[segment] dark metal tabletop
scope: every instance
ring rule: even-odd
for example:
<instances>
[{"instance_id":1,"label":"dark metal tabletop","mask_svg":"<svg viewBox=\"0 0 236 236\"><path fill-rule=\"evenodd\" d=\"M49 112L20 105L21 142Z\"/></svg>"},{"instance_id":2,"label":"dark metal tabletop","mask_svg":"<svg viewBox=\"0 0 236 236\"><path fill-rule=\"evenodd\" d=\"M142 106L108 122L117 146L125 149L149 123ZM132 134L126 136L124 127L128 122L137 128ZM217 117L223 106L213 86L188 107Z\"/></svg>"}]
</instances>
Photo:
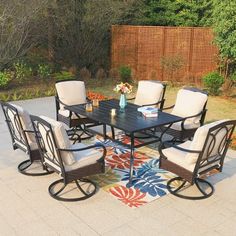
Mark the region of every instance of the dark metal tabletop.
<instances>
[{"instance_id":1,"label":"dark metal tabletop","mask_svg":"<svg viewBox=\"0 0 236 236\"><path fill-rule=\"evenodd\" d=\"M103 124L109 125L115 128L117 128L126 132L131 133L145 130L160 126L166 125L181 121L183 120L183 118L163 112L159 111L158 113L158 117L148 118L144 117L141 113L137 111L138 106L129 102L123 112L120 109L119 104L119 100L115 99L110 99L112 100L101 101L98 107L93 107L93 111L87 112L85 108L85 104L75 105L69 106L65 106L65 108L75 113L80 115L85 116L95 121L97 121ZM116 108L116 115L111 117L111 109Z\"/></svg>"}]
</instances>

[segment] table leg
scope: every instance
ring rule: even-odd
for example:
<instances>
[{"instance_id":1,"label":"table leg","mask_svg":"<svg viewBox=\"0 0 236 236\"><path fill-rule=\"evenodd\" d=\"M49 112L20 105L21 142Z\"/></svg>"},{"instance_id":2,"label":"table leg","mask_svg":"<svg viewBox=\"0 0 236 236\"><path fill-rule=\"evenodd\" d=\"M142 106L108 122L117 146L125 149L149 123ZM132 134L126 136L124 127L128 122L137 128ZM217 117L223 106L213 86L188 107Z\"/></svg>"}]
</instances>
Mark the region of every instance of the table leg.
<instances>
[{"instance_id":1,"label":"table leg","mask_svg":"<svg viewBox=\"0 0 236 236\"><path fill-rule=\"evenodd\" d=\"M132 132L130 135L131 144L130 149L130 170L129 177L129 181L126 186L129 187L133 186L132 185L133 172L134 158L134 135Z\"/></svg>"},{"instance_id":2,"label":"table leg","mask_svg":"<svg viewBox=\"0 0 236 236\"><path fill-rule=\"evenodd\" d=\"M103 137L105 141L107 138L106 124L103 124Z\"/></svg>"},{"instance_id":3,"label":"table leg","mask_svg":"<svg viewBox=\"0 0 236 236\"><path fill-rule=\"evenodd\" d=\"M164 135L168 129L172 126L173 123L169 124L168 126L166 126L164 130L163 129L160 137L160 142L163 142L165 140L162 140Z\"/></svg>"}]
</instances>

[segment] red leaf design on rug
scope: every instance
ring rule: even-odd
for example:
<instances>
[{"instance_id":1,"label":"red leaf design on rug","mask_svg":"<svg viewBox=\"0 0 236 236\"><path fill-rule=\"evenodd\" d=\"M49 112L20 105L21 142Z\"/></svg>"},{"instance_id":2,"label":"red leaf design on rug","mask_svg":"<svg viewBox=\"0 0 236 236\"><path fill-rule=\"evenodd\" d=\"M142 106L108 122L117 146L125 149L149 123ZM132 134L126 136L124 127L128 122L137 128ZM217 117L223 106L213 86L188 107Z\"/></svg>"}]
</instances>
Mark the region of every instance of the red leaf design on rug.
<instances>
[{"instance_id":1,"label":"red leaf design on rug","mask_svg":"<svg viewBox=\"0 0 236 236\"><path fill-rule=\"evenodd\" d=\"M125 204L129 206L130 207L138 207L148 202L142 200L146 195L146 193L141 193L140 190L137 189L127 188L123 186L115 186L117 187L113 187L108 191L112 194Z\"/></svg>"},{"instance_id":2,"label":"red leaf design on rug","mask_svg":"<svg viewBox=\"0 0 236 236\"><path fill-rule=\"evenodd\" d=\"M122 135L121 141L126 144L130 144L131 142L130 137L125 135L123 137ZM135 145L138 145L144 143L142 142L137 139L135 139L134 142Z\"/></svg>"},{"instance_id":3,"label":"red leaf design on rug","mask_svg":"<svg viewBox=\"0 0 236 236\"><path fill-rule=\"evenodd\" d=\"M125 153L123 154L117 155L115 154L113 155L107 159L106 158L106 163L112 168L126 169L128 168L129 170L130 166L130 153ZM138 152L135 152L134 155L134 167L138 167L139 166L145 162L145 160L148 160L149 158L143 154Z\"/></svg>"}]
</instances>

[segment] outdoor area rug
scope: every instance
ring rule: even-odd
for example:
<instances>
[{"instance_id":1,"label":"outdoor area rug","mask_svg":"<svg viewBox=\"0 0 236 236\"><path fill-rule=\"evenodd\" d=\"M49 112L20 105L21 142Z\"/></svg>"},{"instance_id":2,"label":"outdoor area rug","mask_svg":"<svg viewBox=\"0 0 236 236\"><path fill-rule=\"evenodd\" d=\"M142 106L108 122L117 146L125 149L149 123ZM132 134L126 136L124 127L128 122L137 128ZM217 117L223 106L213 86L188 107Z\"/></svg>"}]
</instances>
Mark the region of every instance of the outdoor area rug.
<instances>
[{"instance_id":1,"label":"outdoor area rug","mask_svg":"<svg viewBox=\"0 0 236 236\"><path fill-rule=\"evenodd\" d=\"M168 180L174 177L174 175L167 171L159 169L159 155L157 148L153 149L149 147L143 147L135 150L134 157L135 157L134 164L134 173L132 187L127 189L126 185L129 179L130 155L129 149L110 140L104 141L102 137L97 136L88 142L94 143L101 143L105 145L107 149L107 155L105 160L106 166L106 173L97 175L91 177L92 180L97 183L99 187L123 203L132 208L137 208L161 197L166 195L168 192L166 185ZM120 137L124 143L129 143L129 137L122 135Z\"/></svg>"}]
</instances>

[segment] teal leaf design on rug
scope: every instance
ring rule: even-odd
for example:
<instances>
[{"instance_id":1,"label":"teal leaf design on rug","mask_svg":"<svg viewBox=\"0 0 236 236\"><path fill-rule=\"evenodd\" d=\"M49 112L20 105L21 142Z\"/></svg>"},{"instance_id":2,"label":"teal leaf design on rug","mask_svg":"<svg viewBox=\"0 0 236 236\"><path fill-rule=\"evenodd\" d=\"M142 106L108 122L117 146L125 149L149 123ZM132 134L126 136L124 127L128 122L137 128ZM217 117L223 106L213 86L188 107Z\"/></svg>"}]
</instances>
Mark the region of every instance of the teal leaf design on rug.
<instances>
[{"instance_id":1,"label":"teal leaf design on rug","mask_svg":"<svg viewBox=\"0 0 236 236\"><path fill-rule=\"evenodd\" d=\"M153 197L166 195L166 191L165 191L167 188L166 184L164 184L162 183L166 181L166 179L164 179L160 176L156 175L156 172L151 170L152 171L148 171L142 175L134 175L132 183L132 185L135 189L139 189L141 192L150 194ZM129 179L129 175L126 175L123 180L127 180Z\"/></svg>"},{"instance_id":2,"label":"teal leaf design on rug","mask_svg":"<svg viewBox=\"0 0 236 236\"><path fill-rule=\"evenodd\" d=\"M112 147L115 154L119 154L126 153L130 151L129 148L126 147L118 144L114 142L110 141L112 140L106 139L108 140L105 140L101 142L102 141L97 141L97 143L101 143L107 147Z\"/></svg>"},{"instance_id":3,"label":"teal leaf design on rug","mask_svg":"<svg viewBox=\"0 0 236 236\"><path fill-rule=\"evenodd\" d=\"M162 196L166 195L166 191L163 189L167 189L167 186L161 182L167 181L164 179L162 179L162 177L154 174L156 173L152 171L148 171L150 172L146 172L143 176L139 176L139 177L134 179L133 184L135 189L140 189L141 192L148 193L152 196L154 197L157 196Z\"/></svg>"},{"instance_id":4,"label":"teal leaf design on rug","mask_svg":"<svg viewBox=\"0 0 236 236\"><path fill-rule=\"evenodd\" d=\"M167 171L162 169L159 169L159 159L153 159L145 163L141 166L139 167L137 171L137 175L142 175L147 172L150 171L161 174L166 173L167 173Z\"/></svg>"}]
</instances>

